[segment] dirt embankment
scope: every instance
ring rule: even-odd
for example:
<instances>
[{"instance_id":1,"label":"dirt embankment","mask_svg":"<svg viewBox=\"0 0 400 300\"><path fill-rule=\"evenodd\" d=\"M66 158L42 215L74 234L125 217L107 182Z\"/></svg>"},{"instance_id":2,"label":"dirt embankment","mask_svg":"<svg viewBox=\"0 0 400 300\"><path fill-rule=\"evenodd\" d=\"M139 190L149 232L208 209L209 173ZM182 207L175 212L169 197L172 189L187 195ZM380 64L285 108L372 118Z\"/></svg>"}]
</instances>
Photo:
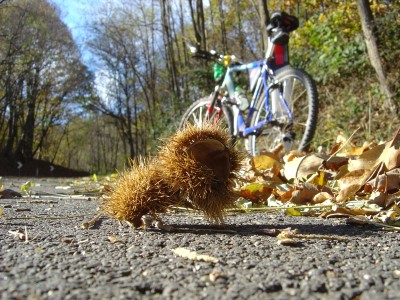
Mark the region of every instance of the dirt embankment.
<instances>
[{"instance_id":1,"label":"dirt embankment","mask_svg":"<svg viewBox=\"0 0 400 300\"><path fill-rule=\"evenodd\" d=\"M61 166L55 165L45 161L39 160L19 160L3 156L0 156L0 176L26 176L49 177L78 177L91 175L88 172L69 169Z\"/></svg>"}]
</instances>

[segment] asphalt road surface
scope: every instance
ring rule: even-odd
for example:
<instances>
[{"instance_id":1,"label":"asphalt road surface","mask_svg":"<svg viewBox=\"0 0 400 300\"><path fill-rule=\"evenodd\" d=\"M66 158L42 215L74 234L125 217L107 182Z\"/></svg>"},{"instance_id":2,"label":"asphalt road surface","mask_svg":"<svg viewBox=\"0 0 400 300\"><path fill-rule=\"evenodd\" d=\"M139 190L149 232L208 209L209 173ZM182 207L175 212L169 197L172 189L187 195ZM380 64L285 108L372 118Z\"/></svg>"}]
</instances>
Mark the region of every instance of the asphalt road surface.
<instances>
[{"instance_id":1,"label":"asphalt road surface","mask_svg":"<svg viewBox=\"0 0 400 300\"><path fill-rule=\"evenodd\" d=\"M233 213L226 217L226 226L222 228L211 225L198 214L180 212L163 215L163 221L174 228L170 232L154 228L133 230L128 226L104 217L85 230L82 225L96 215L98 204L96 198L81 192L72 191L72 179L37 179L37 186L31 189L30 197L0 199L2 214L0 222L0 299L400 299L400 233L383 230L369 225L365 226L348 225L345 219L325 219L306 217L287 217L280 213ZM273 233L289 227L300 232L293 243L282 243ZM26 179L2 178L5 188L16 189Z\"/></svg>"}]
</instances>

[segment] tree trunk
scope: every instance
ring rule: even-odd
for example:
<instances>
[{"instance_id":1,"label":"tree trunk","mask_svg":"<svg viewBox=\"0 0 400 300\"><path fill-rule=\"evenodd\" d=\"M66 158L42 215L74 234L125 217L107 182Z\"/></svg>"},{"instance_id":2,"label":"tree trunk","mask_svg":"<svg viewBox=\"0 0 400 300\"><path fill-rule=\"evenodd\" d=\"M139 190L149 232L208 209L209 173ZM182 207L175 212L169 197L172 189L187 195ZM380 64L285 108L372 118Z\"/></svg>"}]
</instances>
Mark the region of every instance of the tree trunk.
<instances>
[{"instance_id":1,"label":"tree trunk","mask_svg":"<svg viewBox=\"0 0 400 300\"><path fill-rule=\"evenodd\" d=\"M178 85L178 81L177 77L178 77L175 59L174 56L174 49L173 42L174 38L172 36L170 26L171 25L168 18L168 11L170 11L170 2L165 0L161 0L161 13L163 33L164 45L166 56L167 67L169 71L170 77L169 75L170 87L174 94L177 99L181 98L180 97L180 90ZM173 108L173 102L171 98L170 107Z\"/></svg>"},{"instance_id":2,"label":"tree trunk","mask_svg":"<svg viewBox=\"0 0 400 300\"><path fill-rule=\"evenodd\" d=\"M39 68L35 67L33 71L32 78L28 81L30 85L28 95L27 94L28 99L26 99L28 103L28 110L25 124L24 129L24 138L22 144L23 148L22 149L24 158L33 159L33 145L34 141L35 121L36 104L39 91Z\"/></svg>"},{"instance_id":3,"label":"tree trunk","mask_svg":"<svg viewBox=\"0 0 400 300\"><path fill-rule=\"evenodd\" d=\"M377 75L380 86L381 92L385 95L386 99L384 105L388 108L393 110L397 110L397 106L395 101L393 100L393 96L390 85L386 77L378 50L377 43L377 39L374 32L373 27L374 27L373 23L374 21L370 5L368 0L357 0L357 5L360 17L368 54L370 62L374 69Z\"/></svg>"},{"instance_id":4,"label":"tree trunk","mask_svg":"<svg viewBox=\"0 0 400 300\"><path fill-rule=\"evenodd\" d=\"M223 52L226 53L229 51L228 47L226 30L225 25L225 19L224 15L223 6L222 0L219 0L218 3L219 12L221 31L221 40L222 44Z\"/></svg>"},{"instance_id":5,"label":"tree trunk","mask_svg":"<svg viewBox=\"0 0 400 300\"><path fill-rule=\"evenodd\" d=\"M240 9L240 0L236 0L235 3L236 15L237 21L236 19L237 29L237 34L240 45L242 45L239 49L239 57L243 59L244 55L244 45L246 45L245 37L242 30L242 21L241 17L242 13Z\"/></svg>"},{"instance_id":6,"label":"tree trunk","mask_svg":"<svg viewBox=\"0 0 400 300\"><path fill-rule=\"evenodd\" d=\"M195 14L193 6L192 0L188 0L190 9L193 27L194 28L196 41L198 46L203 50L207 48L205 30L204 20L204 15L203 4L201 0L197 0L196 3L196 14Z\"/></svg>"},{"instance_id":7,"label":"tree trunk","mask_svg":"<svg viewBox=\"0 0 400 300\"><path fill-rule=\"evenodd\" d=\"M269 14L267 4L267 0L259 0L259 12L260 28L262 36L262 51L264 54L267 48L268 42L268 40L267 25L269 21Z\"/></svg>"}]
</instances>

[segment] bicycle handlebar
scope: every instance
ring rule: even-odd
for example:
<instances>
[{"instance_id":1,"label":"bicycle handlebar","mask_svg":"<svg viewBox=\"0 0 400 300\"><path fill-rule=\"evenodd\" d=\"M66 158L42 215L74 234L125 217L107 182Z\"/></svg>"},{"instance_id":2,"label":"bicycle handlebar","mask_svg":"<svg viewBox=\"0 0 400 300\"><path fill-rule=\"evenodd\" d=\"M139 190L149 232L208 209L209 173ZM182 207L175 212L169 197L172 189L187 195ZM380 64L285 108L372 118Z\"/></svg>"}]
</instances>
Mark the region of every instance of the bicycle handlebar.
<instances>
[{"instance_id":1,"label":"bicycle handlebar","mask_svg":"<svg viewBox=\"0 0 400 300\"><path fill-rule=\"evenodd\" d=\"M205 60L215 61L219 60L223 58L223 55L218 54L217 52L213 50L209 51L203 50L199 48L193 46L189 46L190 50L192 53L194 58L207 59Z\"/></svg>"},{"instance_id":2,"label":"bicycle handlebar","mask_svg":"<svg viewBox=\"0 0 400 300\"><path fill-rule=\"evenodd\" d=\"M269 35L270 40L273 44L286 45L289 40L289 32L296 30L299 26L299 21L297 17L288 14L284 12L274 12L271 16L270 21L266 29ZM194 58L198 58L221 63L227 67L231 62L236 62L236 57L233 55L226 55L220 54L213 50L209 51L201 49L197 47L189 45L190 50L192 53Z\"/></svg>"}]
</instances>

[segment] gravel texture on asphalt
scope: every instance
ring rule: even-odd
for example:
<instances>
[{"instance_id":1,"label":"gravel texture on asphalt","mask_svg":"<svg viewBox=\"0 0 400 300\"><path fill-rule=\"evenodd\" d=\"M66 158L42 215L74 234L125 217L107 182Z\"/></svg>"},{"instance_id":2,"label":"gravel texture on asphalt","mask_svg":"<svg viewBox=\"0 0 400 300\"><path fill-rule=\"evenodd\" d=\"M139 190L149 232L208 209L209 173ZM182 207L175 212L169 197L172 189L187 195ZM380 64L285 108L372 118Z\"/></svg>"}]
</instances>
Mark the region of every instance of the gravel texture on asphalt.
<instances>
[{"instance_id":1,"label":"gravel texture on asphalt","mask_svg":"<svg viewBox=\"0 0 400 300\"><path fill-rule=\"evenodd\" d=\"M4 211L0 221L0 299L400 299L400 268L399 233L386 231L376 227L348 225L344 219L325 219L306 217L288 217L280 213L235 213L226 217L226 226L222 228L208 223L199 214L187 213L171 213L163 216L163 221L176 229L169 233L158 229L133 229L104 216L90 229L82 229L82 224L96 215L99 202L94 198L61 194L55 195L53 190L51 195L42 194L30 197L7 199L0 199L0 208ZM305 235L293 246L278 244L279 238L267 234L274 229L283 229L289 227ZM182 247L196 253L213 257L216 261L202 261L175 255L174 250ZM59 182L44 182L41 187L47 190ZM23 239L27 232L28 240Z\"/></svg>"}]
</instances>

